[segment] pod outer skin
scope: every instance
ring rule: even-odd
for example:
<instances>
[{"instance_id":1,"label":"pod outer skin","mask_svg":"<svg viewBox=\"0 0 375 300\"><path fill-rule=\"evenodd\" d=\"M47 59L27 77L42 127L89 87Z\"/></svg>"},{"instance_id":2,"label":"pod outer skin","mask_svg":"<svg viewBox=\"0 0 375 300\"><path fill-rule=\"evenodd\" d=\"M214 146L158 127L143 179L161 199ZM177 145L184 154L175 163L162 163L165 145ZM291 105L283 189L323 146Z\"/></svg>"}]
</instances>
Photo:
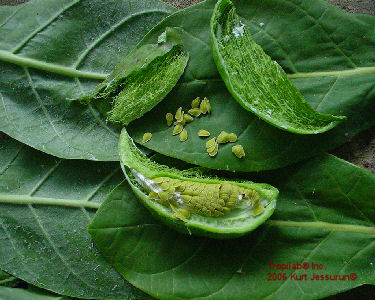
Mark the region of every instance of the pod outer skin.
<instances>
[{"instance_id":1,"label":"pod outer skin","mask_svg":"<svg viewBox=\"0 0 375 300\"><path fill-rule=\"evenodd\" d=\"M264 114L259 113L253 110L252 105L247 105L245 100L236 92L231 82L230 77L224 66L226 64L219 53L218 45L216 41L216 37L213 29L216 16L217 8L224 2L233 3L229 0L220 0L215 4L214 12L211 18L210 25L210 35L211 47L214 61L221 76L229 92L242 107L247 110L250 111L266 122L282 130L297 134L316 134L325 132L331 129L339 124L348 118L345 116L332 116L334 115L319 113L322 115L333 117L333 120L326 126L320 128L320 129L312 131L307 131L300 128L292 127L291 126L287 127L283 123L271 118Z\"/></svg>"}]
</instances>

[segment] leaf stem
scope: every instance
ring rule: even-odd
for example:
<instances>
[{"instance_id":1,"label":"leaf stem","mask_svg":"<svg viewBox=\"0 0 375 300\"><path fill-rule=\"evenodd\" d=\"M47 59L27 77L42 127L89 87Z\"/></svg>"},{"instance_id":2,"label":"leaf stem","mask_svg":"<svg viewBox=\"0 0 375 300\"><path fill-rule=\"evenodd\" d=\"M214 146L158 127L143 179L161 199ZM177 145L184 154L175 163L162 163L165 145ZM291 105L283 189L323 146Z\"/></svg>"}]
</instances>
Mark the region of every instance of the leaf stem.
<instances>
[{"instance_id":1,"label":"leaf stem","mask_svg":"<svg viewBox=\"0 0 375 300\"><path fill-rule=\"evenodd\" d=\"M284 220L270 220L265 223L271 226L290 227L294 227L321 228L333 231L338 231L349 232L369 234L375 234L375 227L364 226L360 225L342 224L337 224L318 221L310 222L282 221Z\"/></svg>"},{"instance_id":2,"label":"leaf stem","mask_svg":"<svg viewBox=\"0 0 375 300\"><path fill-rule=\"evenodd\" d=\"M0 50L0 60L3 61L25 67L29 67L42 70L67 76L74 77L102 80L106 78L107 74L91 72L83 71L78 70L71 67L67 67L51 63L49 63L30 58L22 57L23 56L13 54L4 50Z\"/></svg>"},{"instance_id":3,"label":"leaf stem","mask_svg":"<svg viewBox=\"0 0 375 300\"><path fill-rule=\"evenodd\" d=\"M41 197L36 197L24 195L12 195L0 194L0 203L8 204L25 205L29 204L46 205L60 206L69 207L83 208L94 209L98 209L101 205L98 203L81 200L61 199Z\"/></svg>"}]
</instances>

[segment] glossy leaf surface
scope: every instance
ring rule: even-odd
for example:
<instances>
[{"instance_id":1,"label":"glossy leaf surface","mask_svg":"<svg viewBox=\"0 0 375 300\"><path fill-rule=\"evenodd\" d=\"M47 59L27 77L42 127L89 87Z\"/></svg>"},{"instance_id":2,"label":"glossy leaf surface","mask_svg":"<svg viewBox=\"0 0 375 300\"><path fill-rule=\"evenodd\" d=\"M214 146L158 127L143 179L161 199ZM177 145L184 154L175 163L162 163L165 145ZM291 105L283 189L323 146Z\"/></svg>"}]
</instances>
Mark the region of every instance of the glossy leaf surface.
<instances>
[{"instance_id":1,"label":"glossy leaf surface","mask_svg":"<svg viewBox=\"0 0 375 300\"><path fill-rule=\"evenodd\" d=\"M158 25L144 38L143 43L153 42L166 26L175 27L180 30L185 47L190 54L190 60L181 83L160 105L130 126L129 132L136 141L140 142L144 132L152 132L153 138L145 146L163 154L181 159L188 162L215 169L250 171L279 168L336 147L375 123L373 116L375 112L375 39L373 33L375 18L370 16L348 14L323 1L271 0L233 1L241 20L249 29L254 39L272 59L278 62L314 109L320 112L347 116L348 120L328 132L317 135L302 136L280 130L261 120L245 110L231 97L219 75L211 53L209 31L210 20L216 0L208 0L197 5L171 15ZM181 105L185 111L196 96L208 97L212 107L211 116L201 117L186 126L189 138L186 142L182 143L171 134L172 129L166 126L165 115L168 112L174 113ZM223 130L236 133L239 138L238 142L245 148L246 156L243 160L239 160L232 154L230 145L220 146L217 157L213 159L206 154L205 141L198 137L197 132L202 129L208 130L213 138Z\"/></svg>"},{"instance_id":2,"label":"glossy leaf surface","mask_svg":"<svg viewBox=\"0 0 375 300\"><path fill-rule=\"evenodd\" d=\"M157 0L116 0L104 1L87 0L83 1L75 0L48 1L44 0L35 0L12 8L0 6L0 130L16 139L37 149L59 157L74 159L105 160L118 160L117 149L118 132L91 106L82 105L73 100L94 89L99 80L103 80L114 67L139 41L153 26L175 9Z\"/></svg>"},{"instance_id":3,"label":"glossy leaf surface","mask_svg":"<svg viewBox=\"0 0 375 300\"><path fill-rule=\"evenodd\" d=\"M64 160L53 157L32 149L13 140L0 141L0 269L34 285L65 295L89 298L120 298L143 299L144 295L122 279L120 275L107 263L94 246L87 232L87 226L100 204L111 190L124 178L117 163L96 163L88 161Z\"/></svg>"},{"instance_id":4,"label":"glossy leaf surface","mask_svg":"<svg viewBox=\"0 0 375 300\"><path fill-rule=\"evenodd\" d=\"M114 190L99 210L90 226L90 233L101 252L127 280L153 296L162 299L315 299L338 293L366 283L374 284L375 218L375 176L353 165L326 154L289 168L272 172L263 178L280 189L279 204L273 216L264 225L246 237L225 241L201 238L179 234L158 223L135 198L126 183ZM348 275L342 280L311 280L313 274L322 275ZM270 263L277 264L291 264L290 269L282 270L270 267ZM292 264L304 264L305 268L292 269ZM278 273L285 274L285 279L277 280ZM313 268L312 263L323 266ZM274 272L276 279L272 278Z\"/></svg>"}]
</instances>

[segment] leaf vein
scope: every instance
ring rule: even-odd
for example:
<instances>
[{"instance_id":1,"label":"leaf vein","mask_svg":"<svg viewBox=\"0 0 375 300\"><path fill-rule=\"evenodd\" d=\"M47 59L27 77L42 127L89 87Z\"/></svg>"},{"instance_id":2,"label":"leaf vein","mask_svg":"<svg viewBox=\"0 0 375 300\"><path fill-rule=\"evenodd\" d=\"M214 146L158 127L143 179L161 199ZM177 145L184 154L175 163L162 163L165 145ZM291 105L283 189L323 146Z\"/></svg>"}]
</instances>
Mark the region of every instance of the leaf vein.
<instances>
[{"instance_id":1,"label":"leaf vein","mask_svg":"<svg viewBox=\"0 0 375 300\"><path fill-rule=\"evenodd\" d=\"M90 287L94 290L96 290L96 287L91 284L82 278L81 278L78 273L77 275L73 268L67 261L60 252L43 226L40 219L35 210L32 206L30 203L28 206L35 220L41 231L54 251L61 261L65 266L69 272L81 282Z\"/></svg>"},{"instance_id":2,"label":"leaf vein","mask_svg":"<svg viewBox=\"0 0 375 300\"><path fill-rule=\"evenodd\" d=\"M94 40L92 44L87 47L78 58L72 67L76 70L82 62L86 57L94 48L111 34L114 32L126 22L130 20L135 17L145 15L143 14L158 13L168 14L164 11L160 10L145 10L138 12L126 17L117 23L113 25L106 31L95 40Z\"/></svg>"},{"instance_id":3,"label":"leaf vein","mask_svg":"<svg viewBox=\"0 0 375 300\"><path fill-rule=\"evenodd\" d=\"M75 5L80 2L80 0L76 0L71 3L63 8L59 11L42 25L37 28L32 32L14 48L11 52L15 54L21 50L27 43L39 33L46 28L62 14L69 9Z\"/></svg>"}]
</instances>

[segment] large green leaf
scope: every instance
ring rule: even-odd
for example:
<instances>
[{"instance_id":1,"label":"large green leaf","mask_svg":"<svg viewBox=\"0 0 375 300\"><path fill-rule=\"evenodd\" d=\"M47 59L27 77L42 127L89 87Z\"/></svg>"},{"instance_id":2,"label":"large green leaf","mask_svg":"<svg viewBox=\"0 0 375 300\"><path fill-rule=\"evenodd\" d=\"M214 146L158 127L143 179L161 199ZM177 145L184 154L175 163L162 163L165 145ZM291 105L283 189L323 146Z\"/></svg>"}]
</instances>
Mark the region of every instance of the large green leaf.
<instances>
[{"instance_id":1,"label":"large green leaf","mask_svg":"<svg viewBox=\"0 0 375 300\"><path fill-rule=\"evenodd\" d=\"M124 178L117 163L97 163L88 161L64 160L53 157L32 149L13 140L0 141L0 269L32 284L57 293L76 297L95 298L143 298L143 294L126 282L121 277L103 258L94 246L87 232L87 226L105 196Z\"/></svg>"},{"instance_id":2,"label":"large green leaf","mask_svg":"<svg viewBox=\"0 0 375 300\"><path fill-rule=\"evenodd\" d=\"M45 152L64 158L100 160L118 160L117 153L118 132L108 124L92 106L85 106L69 99L76 98L93 89L98 82L92 79L104 79L106 75L139 41L152 27L175 9L157 0L114 0L106 1L84 0L62 0L58 1L34 0L26 4L10 8L0 6L0 130L20 141Z\"/></svg>"},{"instance_id":3,"label":"large green leaf","mask_svg":"<svg viewBox=\"0 0 375 300\"><path fill-rule=\"evenodd\" d=\"M166 18L147 35L143 43L153 42L166 26L178 28L181 32L185 47L190 53L190 60L181 84L159 105L152 111L130 125L129 132L136 141L140 143L144 132L152 132L153 138L145 146L166 155L211 168L250 171L279 168L337 146L347 141L359 132L375 124L373 116L375 112L375 37L373 33L375 18L363 15L350 15L321 0L314 1L302 0L270 0L234 1L238 14L249 29L255 41L262 46L266 53L280 64L314 109L320 112L348 116L348 120L326 133L312 136L302 136L282 131L268 124L242 108L229 94L218 73L211 54L209 31L209 23L216 0L208 0L197 5L176 13ZM165 116L167 112L175 112L178 107L188 108L192 99L198 96L207 96L212 106L211 116L198 119L186 126L189 137L188 141L182 143L171 134L172 129L166 127ZM236 133L246 152L246 157L242 160L237 159L231 152L231 145L220 146L218 156L213 159L207 155L203 140L197 136L198 129L207 129L215 137L223 130Z\"/></svg>"},{"instance_id":4,"label":"large green leaf","mask_svg":"<svg viewBox=\"0 0 375 300\"><path fill-rule=\"evenodd\" d=\"M101 252L124 277L139 288L158 298L167 299L308 299L319 298L347 290L365 283L375 284L374 254L375 248L375 176L353 165L326 154L291 167L272 172L264 177L281 191L278 206L270 221L246 237L233 240L219 241L180 234L156 222L138 202L125 184L115 189L99 210L89 228L90 233ZM313 273L320 275L349 275L354 272L357 276L356 280L310 281ZM309 269L279 271L270 269L270 264L309 263ZM269 281L269 273L285 273L286 279ZM292 276L307 275L307 280L292 280ZM324 265L322 270L312 270L312 263Z\"/></svg>"},{"instance_id":5,"label":"large green leaf","mask_svg":"<svg viewBox=\"0 0 375 300\"><path fill-rule=\"evenodd\" d=\"M65 300L74 299L72 298L63 296L51 293L41 289L33 287L31 287L27 289L18 288L0 287L0 299L11 300Z\"/></svg>"},{"instance_id":6,"label":"large green leaf","mask_svg":"<svg viewBox=\"0 0 375 300\"><path fill-rule=\"evenodd\" d=\"M12 287L17 285L20 281L19 279L5 272L0 270L0 286Z\"/></svg>"}]
</instances>

